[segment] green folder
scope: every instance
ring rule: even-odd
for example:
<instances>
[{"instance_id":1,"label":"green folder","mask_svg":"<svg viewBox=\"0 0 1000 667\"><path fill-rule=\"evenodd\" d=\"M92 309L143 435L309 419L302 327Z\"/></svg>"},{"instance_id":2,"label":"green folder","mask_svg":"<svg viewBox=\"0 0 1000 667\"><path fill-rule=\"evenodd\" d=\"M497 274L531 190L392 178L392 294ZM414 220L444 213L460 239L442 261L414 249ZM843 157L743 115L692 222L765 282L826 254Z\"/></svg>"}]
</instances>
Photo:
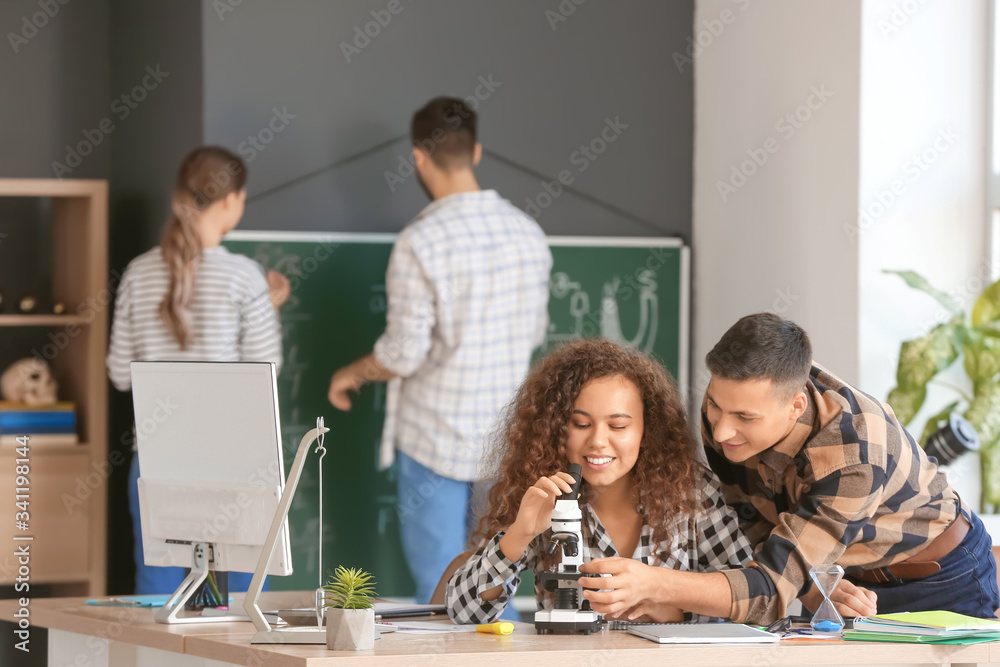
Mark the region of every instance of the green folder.
<instances>
[{"instance_id":1,"label":"green folder","mask_svg":"<svg viewBox=\"0 0 1000 667\"><path fill-rule=\"evenodd\" d=\"M966 637L953 637L945 638L907 634L902 634L846 631L843 638L848 641L867 641L933 644L954 645L966 645L1000 640L1000 633L971 635Z\"/></svg>"},{"instance_id":2,"label":"green folder","mask_svg":"<svg viewBox=\"0 0 1000 667\"><path fill-rule=\"evenodd\" d=\"M936 628L946 631L989 630L1000 633L1000 622L996 619L982 619L968 616L949 611L924 611L920 612L913 612L882 614L866 617L866 619L876 619L906 626Z\"/></svg>"}]
</instances>

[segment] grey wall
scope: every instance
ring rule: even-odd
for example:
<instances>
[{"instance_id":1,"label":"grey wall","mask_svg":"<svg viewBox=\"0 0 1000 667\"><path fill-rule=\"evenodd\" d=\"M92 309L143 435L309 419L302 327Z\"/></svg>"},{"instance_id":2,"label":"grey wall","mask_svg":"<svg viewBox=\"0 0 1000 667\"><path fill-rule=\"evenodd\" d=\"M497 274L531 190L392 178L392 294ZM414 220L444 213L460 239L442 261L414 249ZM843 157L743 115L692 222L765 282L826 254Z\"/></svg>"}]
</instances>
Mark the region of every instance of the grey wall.
<instances>
[{"instance_id":1,"label":"grey wall","mask_svg":"<svg viewBox=\"0 0 1000 667\"><path fill-rule=\"evenodd\" d=\"M58 4L51 17L44 14L36 0L6 0L0 4L0 32L4 37L0 45L0 177L53 177L52 161L65 161L66 144L75 145L84 139L82 132L96 128L101 119L110 113L108 23L109 1L103 0ZM105 178L108 174L110 155L107 141L103 141L67 178ZM25 43L12 44L10 32L19 36L23 33L30 36ZM25 27L25 19L42 25Z\"/></svg>"},{"instance_id":2,"label":"grey wall","mask_svg":"<svg viewBox=\"0 0 1000 667\"><path fill-rule=\"evenodd\" d=\"M202 142L203 84L201 38L201 8L199 2L158 2L154 0L111 0L111 56L110 81L114 95L129 94L138 86L145 88L127 108L129 114L118 122L113 138L110 183L110 262L112 270L121 271L133 257L158 243L160 229L167 216L169 197L183 155ZM109 451L120 451L126 464L113 471L109 484L108 593L125 593L133 591L134 574L130 518L127 506L127 463L131 458L131 430L133 421L131 395L109 388ZM119 115L126 113L119 105Z\"/></svg>"},{"instance_id":3,"label":"grey wall","mask_svg":"<svg viewBox=\"0 0 1000 667\"><path fill-rule=\"evenodd\" d=\"M411 113L434 95L474 96L481 77L499 83L492 92L480 86L480 137L487 154L478 172L482 187L493 187L519 206L544 191L540 178L554 179L562 169L572 172L576 193L564 192L540 213L539 221L550 234L679 235L690 240L693 110L691 69L679 75L670 54L683 50L691 30L694 3L656 1L561 3L576 9L552 29L550 19L561 5L557 0L399 1L400 9L365 46L347 59L343 50L389 3L385 0L330 3L311 0L290 0L277 4L242 4L220 15L217 3L204 2L205 140L236 148L268 125L276 108L296 115L260 152L243 143L250 165L250 202L241 229L397 231L427 202L412 176L391 190L385 178L410 151L404 138L335 169L323 169L407 133ZM575 151L599 137L608 117L629 126L593 162Z\"/></svg>"}]
</instances>

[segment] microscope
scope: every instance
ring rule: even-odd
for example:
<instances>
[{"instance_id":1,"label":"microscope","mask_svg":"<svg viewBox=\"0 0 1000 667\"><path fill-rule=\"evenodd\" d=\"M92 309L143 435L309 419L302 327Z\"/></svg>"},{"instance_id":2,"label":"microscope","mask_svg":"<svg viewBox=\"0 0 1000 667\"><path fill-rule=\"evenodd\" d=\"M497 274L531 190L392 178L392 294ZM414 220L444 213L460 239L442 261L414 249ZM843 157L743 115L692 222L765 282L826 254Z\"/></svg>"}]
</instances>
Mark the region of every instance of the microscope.
<instances>
[{"instance_id":1,"label":"microscope","mask_svg":"<svg viewBox=\"0 0 1000 667\"><path fill-rule=\"evenodd\" d=\"M582 469L579 464L572 464L568 470L574 481L572 491L557 500L551 518L551 539L546 552L552 554L561 547L561 562L555 567L539 574L539 582L546 590L554 593L555 597L552 609L536 611L534 623L538 634L588 634L601 630L601 620L599 614L591 609L589 601L582 599L579 578L587 575L580 572L578 568L583 562L580 544L582 540L582 515L578 501Z\"/></svg>"}]
</instances>

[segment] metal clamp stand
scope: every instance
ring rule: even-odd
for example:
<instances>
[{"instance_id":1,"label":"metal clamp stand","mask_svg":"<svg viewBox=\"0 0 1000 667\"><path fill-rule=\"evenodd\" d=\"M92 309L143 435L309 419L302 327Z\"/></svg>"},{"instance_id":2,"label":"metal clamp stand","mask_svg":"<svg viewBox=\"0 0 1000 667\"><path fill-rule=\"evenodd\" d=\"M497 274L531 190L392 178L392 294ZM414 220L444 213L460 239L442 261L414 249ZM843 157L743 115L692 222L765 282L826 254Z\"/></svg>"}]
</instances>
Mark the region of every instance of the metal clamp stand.
<instances>
[{"instance_id":1,"label":"metal clamp stand","mask_svg":"<svg viewBox=\"0 0 1000 667\"><path fill-rule=\"evenodd\" d=\"M208 617L196 616L180 617L176 615L184 609L188 600L208 577L209 564L214 561L213 548L210 543L198 542L192 544L193 554L193 566L190 572L178 588L163 606L153 615L156 622L166 624L245 621L246 617L241 614L231 615L216 615Z\"/></svg>"},{"instance_id":2,"label":"metal clamp stand","mask_svg":"<svg viewBox=\"0 0 1000 667\"><path fill-rule=\"evenodd\" d=\"M317 421L317 426L304 435L300 442L266 539L263 546L259 560L245 598L243 607L257 631L251 641L252 644L326 644L325 627L294 627L286 629L272 629L258 605L259 599L267 571L273 558L279 532L287 517L301 474L310 445L328 431L321 416Z\"/></svg>"}]
</instances>

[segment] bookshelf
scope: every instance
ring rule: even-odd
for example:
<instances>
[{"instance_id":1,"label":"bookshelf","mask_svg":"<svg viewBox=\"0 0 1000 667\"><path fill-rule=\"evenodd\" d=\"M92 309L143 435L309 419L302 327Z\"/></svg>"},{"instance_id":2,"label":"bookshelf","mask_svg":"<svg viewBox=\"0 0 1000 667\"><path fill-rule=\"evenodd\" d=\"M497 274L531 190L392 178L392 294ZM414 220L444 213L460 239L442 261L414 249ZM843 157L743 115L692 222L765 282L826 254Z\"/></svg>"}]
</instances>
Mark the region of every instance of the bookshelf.
<instances>
[{"instance_id":1,"label":"bookshelf","mask_svg":"<svg viewBox=\"0 0 1000 667\"><path fill-rule=\"evenodd\" d=\"M103 595L106 587L107 487L111 464L108 460L107 385L104 363L107 345L109 312L114 284L109 281L107 247L107 182L102 180L0 179L0 198L16 197L45 200L47 215L45 236L51 249L51 297L66 304L67 314L17 314L9 303L0 314L0 346L16 345L32 334L53 344L40 349L59 385L59 398L76 403L78 445L46 444L42 435L29 439L28 531L20 531L15 524L15 485L18 454L15 446L0 445L0 495L0 529L0 586L12 586L17 582L19 564L13 548L30 543L30 595L35 598L43 592L58 596ZM0 256L20 251L14 238L6 238L0 246ZM32 536L32 541L14 541L17 536ZM33 356L27 348L17 356Z\"/></svg>"}]
</instances>

